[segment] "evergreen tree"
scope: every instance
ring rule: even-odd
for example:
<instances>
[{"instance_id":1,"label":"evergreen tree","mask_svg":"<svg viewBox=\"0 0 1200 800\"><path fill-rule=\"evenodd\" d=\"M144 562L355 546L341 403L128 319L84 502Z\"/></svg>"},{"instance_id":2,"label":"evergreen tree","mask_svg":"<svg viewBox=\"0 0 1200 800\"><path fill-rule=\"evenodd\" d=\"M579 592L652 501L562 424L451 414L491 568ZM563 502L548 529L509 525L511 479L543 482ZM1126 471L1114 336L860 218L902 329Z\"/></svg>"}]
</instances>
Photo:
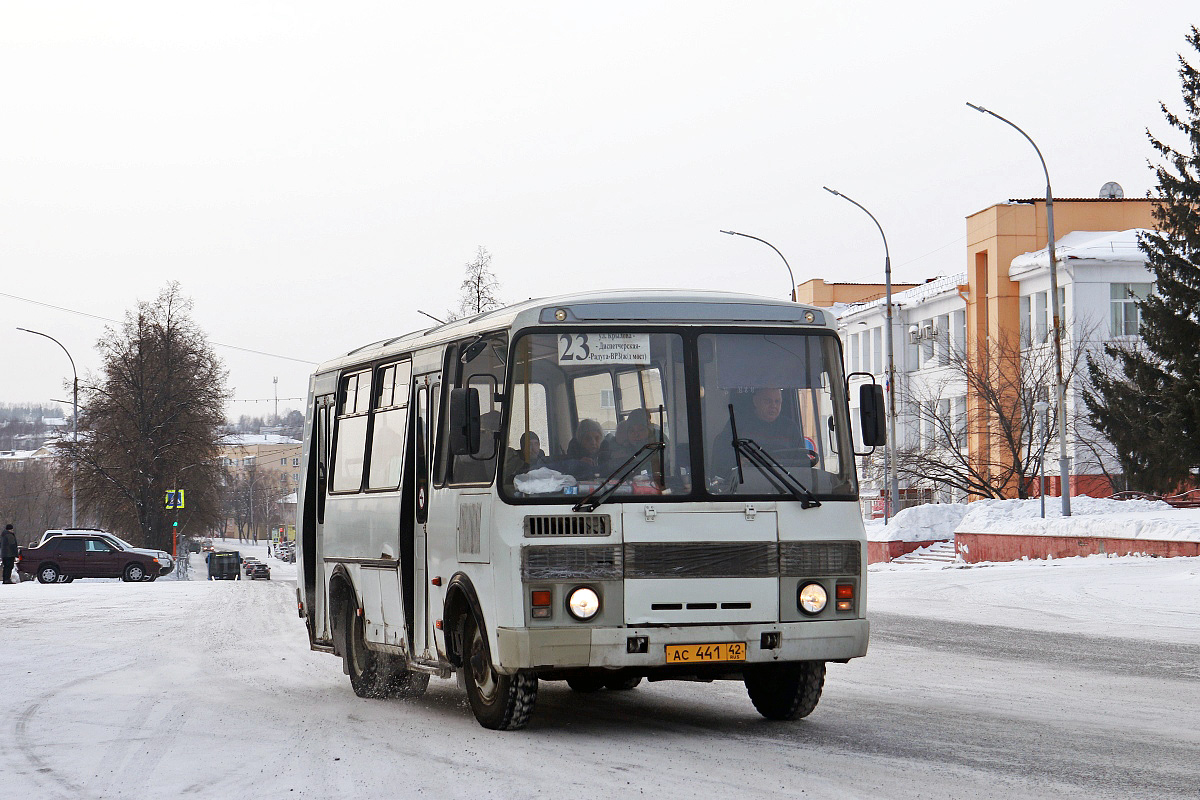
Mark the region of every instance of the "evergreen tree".
<instances>
[{"instance_id":1,"label":"evergreen tree","mask_svg":"<svg viewBox=\"0 0 1200 800\"><path fill-rule=\"evenodd\" d=\"M1179 148L1147 132L1161 163L1152 166L1157 176L1159 195L1153 212L1158 230L1141 237L1140 244L1155 279L1154 294L1140 303L1142 347L1106 346L1105 352L1120 371L1106 369L1105 359L1089 358L1089 372L1095 392L1084 395L1095 425L1113 442L1132 488L1167 492L1187 480L1200 463L1200 71L1179 56L1184 112L1181 116L1160 104L1168 124L1184 135L1187 144ZM1186 41L1200 54L1200 30L1193 26Z\"/></svg>"}]
</instances>

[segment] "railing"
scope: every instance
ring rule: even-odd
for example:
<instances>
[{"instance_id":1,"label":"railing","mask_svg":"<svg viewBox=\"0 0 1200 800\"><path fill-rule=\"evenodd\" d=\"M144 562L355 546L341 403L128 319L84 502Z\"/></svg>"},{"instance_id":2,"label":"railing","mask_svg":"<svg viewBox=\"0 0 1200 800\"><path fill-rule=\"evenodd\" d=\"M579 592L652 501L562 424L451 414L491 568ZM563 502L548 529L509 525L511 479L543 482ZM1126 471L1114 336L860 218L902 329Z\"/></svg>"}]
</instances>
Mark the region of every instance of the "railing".
<instances>
[{"instance_id":1,"label":"railing","mask_svg":"<svg viewBox=\"0 0 1200 800\"><path fill-rule=\"evenodd\" d=\"M1140 499L1165 502L1176 508L1200 508L1200 488L1196 488L1172 495L1164 495L1130 490L1118 492L1111 495L1109 499L1122 500Z\"/></svg>"}]
</instances>

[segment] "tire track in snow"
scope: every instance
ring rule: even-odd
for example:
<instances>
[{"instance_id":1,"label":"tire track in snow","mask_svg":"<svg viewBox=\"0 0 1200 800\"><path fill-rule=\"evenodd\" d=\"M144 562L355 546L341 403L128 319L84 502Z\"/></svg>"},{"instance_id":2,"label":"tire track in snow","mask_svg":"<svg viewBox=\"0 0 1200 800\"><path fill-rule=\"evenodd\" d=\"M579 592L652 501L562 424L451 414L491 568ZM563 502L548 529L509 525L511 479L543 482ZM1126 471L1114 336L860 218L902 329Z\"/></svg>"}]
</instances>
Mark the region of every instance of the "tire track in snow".
<instances>
[{"instance_id":1,"label":"tire track in snow","mask_svg":"<svg viewBox=\"0 0 1200 800\"><path fill-rule=\"evenodd\" d=\"M41 709L57 696L77 686L126 669L136 662L132 660L126 663L95 674L90 674L62 684L39 696L18 714L13 732L13 739L19 752L33 769L34 780L44 786L66 792L58 796L72 799L96 797L87 788L76 783L54 768L39 752L42 748L35 742L30 726Z\"/></svg>"}]
</instances>

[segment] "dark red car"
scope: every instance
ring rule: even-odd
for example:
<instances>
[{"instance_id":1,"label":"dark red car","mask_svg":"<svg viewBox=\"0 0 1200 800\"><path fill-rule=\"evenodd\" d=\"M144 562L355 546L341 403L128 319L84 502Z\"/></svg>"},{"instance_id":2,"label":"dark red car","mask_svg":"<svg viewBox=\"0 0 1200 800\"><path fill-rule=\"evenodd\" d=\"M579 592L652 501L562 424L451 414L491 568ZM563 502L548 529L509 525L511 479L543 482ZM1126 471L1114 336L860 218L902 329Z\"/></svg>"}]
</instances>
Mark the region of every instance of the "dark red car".
<instances>
[{"instance_id":1,"label":"dark red car","mask_svg":"<svg viewBox=\"0 0 1200 800\"><path fill-rule=\"evenodd\" d=\"M160 573L161 564L153 554L145 551L123 550L102 536L57 535L47 538L40 546L23 549L19 555L18 568L21 573L34 575L40 583L52 583L80 578L119 578L131 582L154 580Z\"/></svg>"}]
</instances>

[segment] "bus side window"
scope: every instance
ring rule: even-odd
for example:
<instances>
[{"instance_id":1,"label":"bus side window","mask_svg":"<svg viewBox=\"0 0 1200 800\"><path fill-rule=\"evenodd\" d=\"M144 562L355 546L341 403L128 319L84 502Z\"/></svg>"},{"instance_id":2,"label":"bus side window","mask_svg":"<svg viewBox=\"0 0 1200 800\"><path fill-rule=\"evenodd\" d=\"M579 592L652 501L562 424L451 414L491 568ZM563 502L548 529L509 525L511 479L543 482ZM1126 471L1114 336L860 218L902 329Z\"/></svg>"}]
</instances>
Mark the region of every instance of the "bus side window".
<instances>
[{"instance_id":1,"label":"bus side window","mask_svg":"<svg viewBox=\"0 0 1200 800\"><path fill-rule=\"evenodd\" d=\"M433 386L431 398L433 421L432 429L436 434L432 444L434 452L433 469L434 485L441 488L447 484L448 460L448 433L442 421L444 417L442 381ZM453 371L457 364L458 349L455 344L447 347L442 374L447 384L452 386L456 373Z\"/></svg>"},{"instance_id":2,"label":"bus side window","mask_svg":"<svg viewBox=\"0 0 1200 800\"><path fill-rule=\"evenodd\" d=\"M457 376L456 385L461 388L471 387L479 391L482 436L480 452L476 454L454 456L450 466L449 481L454 484L471 484L490 483L494 478L499 448L498 437L503 410L499 390L504 379L506 338L501 334L462 343L462 351L467 360L464 364L461 358L456 360Z\"/></svg>"},{"instance_id":3,"label":"bus side window","mask_svg":"<svg viewBox=\"0 0 1200 800\"><path fill-rule=\"evenodd\" d=\"M355 492L361 490L365 463L366 438L371 392L371 370L366 370L343 377L339 389L339 401L333 451L333 468L331 492Z\"/></svg>"}]
</instances>

